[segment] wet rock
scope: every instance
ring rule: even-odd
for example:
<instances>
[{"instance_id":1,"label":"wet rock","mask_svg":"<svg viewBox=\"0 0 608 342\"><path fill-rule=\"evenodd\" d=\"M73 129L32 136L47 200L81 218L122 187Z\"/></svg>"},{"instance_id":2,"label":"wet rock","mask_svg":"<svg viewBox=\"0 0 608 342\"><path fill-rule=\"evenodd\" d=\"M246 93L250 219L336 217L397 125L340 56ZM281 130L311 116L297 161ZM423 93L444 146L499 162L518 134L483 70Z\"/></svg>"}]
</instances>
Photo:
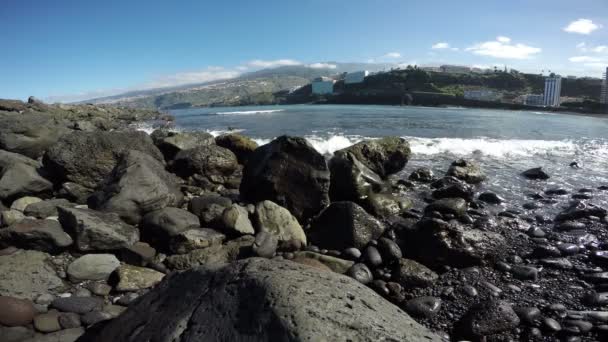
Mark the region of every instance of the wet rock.
<instances>
[{"instance_id":1,"label":"wet rock","mask_svg":"<svg viewBox=\"0 0 608 342\"><path fill-rule=\"evenodd\" d=\"M412 172L408 178L409 180L424 183L430 183L434 181L434 175L432 171L428 168L418 168Z\"/></svg>"},{"instance_id":2,"label":"wet rock","mask_svg":"<svg viewBox=\"0 0 608 342\"><path fill-rule=\"evenodd\" d=\"M123 222L116 213L103 213L88 209L67 208L59 207L59 221L64 228L73 238L77 249L84 252L91 251L99 251L116 250L130 246L139 240L139 231L134 227Z\"/></svg>"},{"instance_id":3,"label":"wet rock","mask_svg":"<svg viewBox=\"0 0 608 342\"><path fill-rule=\"evenodd\" d=\"M593 307L598 306L602 306L608 304L608 292L602 292L590 291L583 296L583 301L585 304Z\"/></svg>"},{"instance_id":4,"label":"wet rock","mask_svg":"<svg viewBox=\"0 0 608 342\"><path fill-rule=\"evenodd\" d=\"M120 261L112 254L87 254L78 258L71 263L70 264L67 269L67 273L71 280L75 282L87 280L107 280L112 272L120 266Z\"/></svg>"},{"instance_id":5,"label":"wet rock","mask_svg":"<svg viewBox=\"0 0 608 342\"><path fill-rule=\"evenodd\" d=\"M73 244L72 238L62 228L58 221L50 220L40 220L24 219L4 229L0 229L0 248L4 248L9 246L13 246L26 249L31 249L46 252L56 252Z\"/></svg>"},{"instance_id":6,"label":"wet rock","mask_svg":"<svg viewBox=\"0 0 608 342\"><path fill-rule=\"evenodd\" d=\"M311 228L308 232L308 236L311 242L319 247L336 250L342 250L346 248L353 247L361 249L365 247L371 240L379 238L383 233L385 228L383 224L374 218L358 205L352 202L334 202L319 215L311 224Z\"/></svg>"},{"instance_id":7,"label":"wet rock","mask_svg":"<svg viewBox=\"0 0 608 342\"><path fill-rule=\"evenodd\" d=\"M17 326L23 326L29 324L33 319L36 314L36 309L31 301L7 296L0 296L0 324L10 327Z\"/></svg>"},{"instance_id":8,"label":"wet rock","mask_svg":"<svg viewBox=\"0 0 608 342\"><path fill-rule=\"evenodd\" d=\"M509 303L497 300L489 300L473 305L461 319L458 323L457 331L461 337L477 339L478 338L503 332L516 328L519 324L520 320Z\"/></svg>"},{"instance_id":9,"label":"wet rock","mask_svg":"<svg viewBox=\"0 0 608 342\"><path fill-rule=\"evenodd\" d=\"M366 166L351 153L347 152L336 153L329 163L329 167L331 172L331 182L329 192L330 197L332 201L352 201L360 203L364 200L371 194L381 192L384 186L384 181L380 176Z\"/></svg>"},{"instance_id":10,"label":"wet rock","mask_svg":"<svg viewBox=\"0 0 608 342\"><path fill-rule=\"evenodd\" d=\"M52 192L52 183L41 175L38 171L41 164L37 161L18 154L0 150L0 200L10 200L24 196L47 194Z\"/></svg>"},{"instance_id":11,"label":"wet rock","mask_svg":"<svg viewBox=\"0 0 608 342\"><path fill-rule=\"evenodd\" d=\"M531 325L535 323L541 316L541 312L538 308L534 307L515 307L514 310L521 322Z\"/></svg>"},{"instance_id":12,"label":"wet rock","mask_svg":"<svg viewBox=\"0 0 608 342\"><path fill-rule=\"evenodd\" d=\"M594 216L594 217L605 218L607 215L607 210L597 206L590 204L586 204L581 202L577 202L565 210L560 213L556 216L555 221L559 222L571 220L575 221L579 219L586 218Z\"/></svg>"},{"instance_id":13,"label":"wet rock","mask_svg":"<svg viewBox=\"0 0 608 342\"><path fill-rule=\"evenodd\" d=\"M144 216L140 225L142 239L148 241L157 245L166 247L170 238L191 229L200 227L200 222L197 216L183 209L171 207L167 207L162 209L150 212Z\"/></svg>"},{"instance_id":14,"label":"wet rock","mask_svg":"<svg viewBox=\"0 0 608 342\"><path fill-rule=\"evenodd\" d=\"M406 198L384 193L379 194L370 194L361 202L369 213L373 214L374 216L386 218L387 217L401 214L412 206L412 201Z\"/></svg>"},{"instance_id":15,"label":"wet rock","mask_svg":"<svg viewBox=\"0 0 608 342\"><path fill-rule=\"evenodd\" d=\"M44 219L49 217L58 216L58 207L74 207L75 205L65 199L50 199L52 200L47 200L30 204L24 209L24 214L28 216L37 218Z\"/></svg>"},{"instance_id":16,"label":"wet rock","mask_svg":"<svg viewBox=\"0 0 608 342\"><path fill-rule=\"evenodd\" d=\"M243 198L249 202L255 203L266 200L270 200L287 209L301 222L307 221L330 203L328 194L330 181L330 175L325 158L314 149L305 139L301 138L282 136L265 145L258 148L253 152L243 170L243 177L240 188L240 192Z\"/></svg>"},{"instance_id":17,"label":"wet rock","mask_svg":"<svg viewBox=\"0 0 608 342\"><path fill-rule=\"evenodd\" d=\"M358 260L362 255L361 251L358 249L353 247L345 249L342 253L342 256L350 260Z\"/></svg>"},{"instance_id":18,"label":"wet rock","mask_svg":"<svg viewBox=\"0 0 608 342\"><path fill-rule=\"evenodd\" d=\"M452 214L456 216L461 216L465 214L467 209L467 204L465 200L461 198L445 198L435 201L428 205L425 209L425 214L427 214L435 211L444 214Z\"/></svg>"},{"instance_id":19,"label":"wet rock","mask_svg":"<svg viewBox=\"0 0 608 342\"><path fill-rule=\"evenodd\" d=\"M376 267L380 266L383 262L382 258L377 248L373 246L369 246L364 250L363 255L363 261L371 267Z\"/></svg>"},{"instance_id":20,"label":"wet rock","mask_svg":"<svg viewBox=\"0 0 608 342\"><path fill-rule=\"evenodd\" d=\"M121 292L132 291L136 291L152 287L158 283L164 278L165 274L148 268L129 265L120 265L116 272L118 276L119 281L116 286L116 290Z\"/></svg>"},{"instance_id":21,"label":"wet rock","mask_svg":"<svg viewBox=\"0 0 608 342\"><path fill-rule=\"evenodd\" d=\"M555 189L551 189L545 190L545 194L549 196L558 196L567 195L568 193L568 191L564 189L560 188L553 188Z\"/></svg>"},{"instance_id":22,"label":"wet rock","mask_svg":"<svg viewBox=\"0 0 608 342\"><path fill-rule=\"evenodd\" d=\"M249 214L247 209L237 204L232 204L232 206L224 210L222 214L222 219L224 227L223 231L229 235L233 235L254 234L255 232L253 225L249 218Z\"/></svg>"},{"instance_id":23,"label":"wet rock","mask_svg":"<svg viewBox=\"0 0 608 342\"><path fill-rule=\"evenodd\" d=\"M132 341L135 329L139 327L137 339L163 339L179 337L184 342L221 339L232 340L250 339L255 330L255 341L280 340L295 336L303 340L377 340L390 339L402 341L439 341L440 338L416 323L403 312L355 280L285 260L248 259L214 270L201 268L174 275L148 294L118 318L110 322L100 331L88 336L87 341ZM183 330L177 327L185 314L193 325L201 328ZM283 320L285 314L294 319ZM210 311L200 308L216 308ZM269 326L273 329L261 328Z\"/></svg>"},{"instance_id":24,"label":"wet rock","mask_svg":"<svg viewBox=\"0 0 608 342\"><path fill-rule=\"evenodd\" d=\"M236 156L240 164L245 164L248 160L251 154L258 148L258 144L251 139L240 134L234 133L220 135L214 139L217 145L225 148L233 152Z\"/></svg>"},{"instance_id":25,"label":"wet rock","mask_svg":"<svg viewBox=\"0 0 608 342\"><path fill-rule=\"evenodd\" d=\"M223 220L223 211L232 206L232 202L229 198L213 193L207 193L198 197L194 197L190 202L188 207L189 211L199 217L201 226L217 229L222 229L224 225Z\"/></svg>"},{"instance_id":26,"label":"wet rock","mask_svg":"<svg viewBox=\"0 0 608 342\"><path fill-rule=\"evenodd\" d=\"M171 237L170 246L171 251L178 254L185 254L196 249L205 248L214 245L221 245L225 238L225 235L211 229L205 228L198 229L192 229L184 231Z\"/></svg>"},{"instance_id":27,"label":"wet rock","mask_svg":"<svg viewBox=\"0 0 608 342\"><path fill-rule=\"evenodd\" d=\"M33 323L36 330L45 333L49 333L57 331L62 329L58 319L59 314L55 312L53 313L46 313L37 315L34 319Z\"/></svg>"},{"instance_id":28,"label":"wet rock","mask_svg":"<svg viewBox=\"0 0 608 342\"><path fill-rule=\"evenodd\" d=\"M485 192L481 194L480 194L478 198L481 201L492 204L500 204L504 202L504 199L496 194L492 192Z\"/></svg>"},{"instance_id":29,"label":"wet rock","mask_svg":"<svg viewBox=\"0 0 608 342\"><path fill-rule=\"evenodd\" d=\"M561 331L561 326L558 321L552 318L546 317L542 319L542 325L543 329L549 332L553 333Z\"/></svg>"},{"instance_id":30,"label":"wet rock","mask_svg":"<svg viewBox=\"0 0 608 342\"><path fill-rule=\"evenodd\" d=\"M255 205L254 221L258 231L266 231L276 236L279 241L288 241L294 239L299 241L305 246L307 242L307 238L302 228L295 217L286 209L270 201L263 201Z\"/></svg>"},{"instance_id":31,"label":"wet rock","mask_svg":"<svg viewBox=\"0 0 608 342\"><path fill-rule=\"evenodd\" d=\"M199 146L206 146L214 144L215 140L213 136L206 132L175 132L156 130L150 135L154 143L163 154L166 160L173 160L176 155L181 151L195 148Z\"/></svg>"},{"instance_id":32,"label":"wet rock","mask_svg":"<svg viewBox=\"0 0 608 342\"><path fill-rule=\"evenodd\" d=\"M354 264L351 268L349 268L346 274L352 278L363 284L367 284L373 281L373 276L371 272L367 266L365 264L361 263L356 263L358 264Z\"/></svg>"},{"instance_id":33,"label":"wet rock","mask_svg":"<svg viewBox=\"0 0 608 342\"><path fill-rule=\"evenodd\" d=\"M570 243L561 243L563 244L558 244L557 247L561 254L565 256L574 255L579 253L580 249L578 245Z\"/></svg>"},{"instance_id":34,"label":"wet rock","mask_svg":"<svg viewBox=\"0 0 608 342\"><path fill-rule=\"evenodd\" d=\"M68 312L80 314L84 314L92 311L100 309L103 305L103 300L99 298L93 297L64 297L66 298L58 297L51 303L51 307L56 309L62 312Z\"/></svg>"},{"instance_id":35,"label":"wet rock","mask_svg":"<svg viewBox=\"0 0 608 342\"><path fill-rule=\"evenodd\" d=\"M461 198L467 201L471 201L473 199L474 193L473 187L463 182L459 182L454 184L450 184L439 188L437 190L433 191L432 196L437 199L450 198Z\"/></svg>"},{"instance_id":36,"label":"wet rock","mask_svg":"<svg viewBox=\"0 0 608 342\"><path fill-rule=\"evenodd\" d=\"M427 296L412 299L406 302L404 308L407 313L415 317L428 318L435 316L439 311L441 307L441 299L435 297Z\"/></svg>"},{"instance_id":37,"label":"wet rock","mask_svg":"<svg viewBox=\"0 0 608 342\"><path fill-rule=\"evenodd\" d=\"M437 274L425 266L413 260L401 258L394 268L393 273L394 279L405 288L416 287L427 287L433 284L438 278Z\"/></svg>"},{"instance_id":38,"label":"wet rock","mask_svg":"<svg viewBox=\"0 0 608 342\"><path fill-rule=\"evenodd\" d=\"M512 266L511 272L515 278L522 280L530 280L534 281L538 280L538 275L539 271L536 267L517 265L513 265L515 266Z\"/></svg>"},{"instance_id":39,"label":"wet rock","mask_svg":"<svg viewBox=\"0 0 608 342\"><path fill-rule=\"evenodd\" d=\"M366 166L380 176L384 178L391 174L397 173L404 168L411 154L409 143L403 139L398 137L386 137L379 139L369 140L363 141L342 150L337 151L336 154L347 153L351 153Z\"/></svg>"},{"instance_id":40,"label":"wet rock","mask_svg":"<svg viewBox=\"0 0 608 342\"><path fill-rule=\"evenodd\" d=\"M476 297L478 294L478 292L476 288L470 285L465 285L463 288L463 290L467 296L472 297Z\"/></svg>"},{"instance_id":41,"label":"wet rock","mask_svg":"<svg viewBox=\"0 0 608 342\"><path fill-rule=\"evenodd\" d=\"M3 275L0 279L0 295L7 296L30 299L34 299L42 294L46 294L64 285L54 270L50 265L50 259L48 254L36 251L18 251L9 255L0 255L0 274Z\"/></svg>"},{"instance_id":42,"label":"wet rock","mask_svg":"<svg viewBox=\"0 0 608 342\"><path fill-rule=\"evenodd\" d=\"M568 259L564 258L547 258L545 259L541 259L540 262L543 265L550 268L561 269L565 270L574 268L572 264Z\"/></svg>"},{"instance_id":43,"label":"wet rock","mask_svg":"<svg viewBox=\"0 0 608 342\"><path fill-rule=\"evenodd\" d=\"M533 168L525 171L521 174L526 178L536 180L546 180L550 178L550 176L541 168L543 167L536 167L538 168Z\"/></svg>"},{"instance_id":44,"label":"wet rock","mask_svg":"<svg viewBox=\"0 0 608 342\"><path fill-rule=\"evenodd\" d=\"M403 255L400 247L394 241L387 238L379 238L378 241L378 249L381 255L383 260L387 262L392 262L401 259Z\"/></svg>"},{"instance_id":45,"label":"wet rock","mask_svg":"<svg viewBox=\"0 0 608 342\"><path fill-rule=\"evenodd\" d=\"M447 175L452 176L459 179L464 181L470 184L476 184L480 183L486 179L486 177L478 163L472 160L460 159L454 162L453 162L448 170Z\"/></svg>"},{"instance_id":46,"label":"wet rock","mask_svg":"<svg viewBox=\"0 0 608 342\"><path fill-rule=\"evenodd\" d=\"M181 204L183 197L178 185L179 181L174 175L167 172L163 164L151 156L135 150L129 150L119 160L116 166L105 181L100 191L96 192L88 201L89 206L93 209L106 212L115 212L126 222L130 224L138 224L145 214L168 207L177 206Z\"/></svg>"},{"instance_id":47,"label":"wet rock","mask_svg":"<svg viewBox=\"0 0 608 342\"><path fill-rule=\"evenodd\" d=\"M110 132L97 131L93 132L75 131L64 136L48 150L43 159L44 168L58 183L68 181L76 183L88 188L95 188L101 184L105 178L109 176L118 163L122 154L130 150L134 150L147 155L162 164L163 157L159 150L154 146L150 137L144 132L120 132L116 131Z\"/></svg>"}]
</instances>

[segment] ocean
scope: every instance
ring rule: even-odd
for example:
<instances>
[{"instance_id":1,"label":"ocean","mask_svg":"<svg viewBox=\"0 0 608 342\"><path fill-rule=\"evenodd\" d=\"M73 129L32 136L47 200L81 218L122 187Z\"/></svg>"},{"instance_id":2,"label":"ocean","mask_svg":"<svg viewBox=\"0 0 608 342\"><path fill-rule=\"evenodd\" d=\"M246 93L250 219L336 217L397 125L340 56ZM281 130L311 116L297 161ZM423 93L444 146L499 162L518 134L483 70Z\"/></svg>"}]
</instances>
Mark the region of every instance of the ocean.
<instances>
[{"instance_id":1,"label":"ocean","mask_svg":"<svg viewBox=\"0 0 608 342\"><path fill-rule=\"evenodd\" d=\"M583 188L596 189L590 202L608 207L608 191L597 191L598 186L608 185L608 118L539 112L477 109L346 105L292 105L221 108L201 108L170 111L176 118L174 129L184 131L202 130L217 135L233 130L253 138L261 145L283 134L305 137L320 153L328 155L362 140L386 136L400 136L409 141L414 155L400 175L405 178L415 169L422 166L431 168L438 177L445 174L451 162L459 158L470 158L478 161L489 177L479 191L494 191L507 200L504 209L520 210L523 203L531 201L529 194L543 192L548 189L562 188L568 191L569 195L558 197L554 203L545 204L542 212L549 214L561 210L570 200L571 195ZM523 170L541 165L552 177L544 182L526 180L519 175ZM574 160L581 168L569 167ZM140 127L150 132L151 127Z\"/></svg>"}]
</instances>

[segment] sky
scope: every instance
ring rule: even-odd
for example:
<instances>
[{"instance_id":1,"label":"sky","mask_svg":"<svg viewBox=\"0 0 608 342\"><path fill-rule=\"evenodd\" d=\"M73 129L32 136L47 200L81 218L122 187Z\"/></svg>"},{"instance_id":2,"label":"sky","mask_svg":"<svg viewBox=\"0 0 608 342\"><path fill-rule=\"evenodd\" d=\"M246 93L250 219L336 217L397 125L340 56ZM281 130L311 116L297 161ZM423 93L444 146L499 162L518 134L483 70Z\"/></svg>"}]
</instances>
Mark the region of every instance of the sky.
<instances>
[{"instance_id":1,"label":"sky","mask_svg":"<svg viewBox=\"0 0 608 342\"><path fill-rule=\"evenodd\" d=\"M130 90L163 87L235 77L242 73L268 67L299 64L320 67L336 62L383 62L424 65L453 64L490 67L497 65L535 73L549 70L564 75L600 77L608 64L608 0L339 0L240 0L205 1L195 0L0 0L0 98L26 99L31 95L50 101L73 101L115 94Z\"/></svg>"}]
</instances>

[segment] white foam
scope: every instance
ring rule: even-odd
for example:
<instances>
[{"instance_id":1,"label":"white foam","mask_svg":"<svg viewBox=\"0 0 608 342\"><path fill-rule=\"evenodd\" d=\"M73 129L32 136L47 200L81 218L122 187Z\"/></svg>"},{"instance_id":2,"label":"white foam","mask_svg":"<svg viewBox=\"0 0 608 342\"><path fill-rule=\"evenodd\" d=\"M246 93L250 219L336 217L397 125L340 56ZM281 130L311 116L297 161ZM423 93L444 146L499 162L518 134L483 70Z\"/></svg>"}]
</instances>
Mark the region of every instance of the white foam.
<instances>
[{"instance_id":1,"label":"white foam","mask_svg":"<svg viewBox=\"0 0 608 342\"><path fill-rule=\"evenodd\" d=\"M215 137L225 134L230 133L239 133L245 131L244 129L229 129L223 130L217 129L215 130L204 130L208 133Z\"/></svg>"},{"instance_id":2,"label":"white foam","mask_svg":"<svg viewBox=\"0 0 608 342\"><path fill-rule=\"evenodd\" d=\"M564 155L573 154L577 149L576 145L571 141L530 140L477 138L472 139L450 138L433 138L403 137L409 141L413 154L430 155L449 153L457 155L463 155L480 154L493 157L521 156L546 155Z\"/></svg>"},{"instance_id":3,"label":"white foam","mask_svg":"<svg viewBox=\"0 0 608 342\"><path fill-rule=\"evenodd\" d=\"M336 151L350 146L364 139L357 137L350 137L339 135L335 135L328 138L324 138L316 136L308 136L304 138L320 153L323 154L332 154Z\"/></svg>"},{"instance_id":4,"label":"white foam","mask_svg":"<svg viewBox=\"0 0 608 342\"><path fill-rule=\"evenodd\" d=\"M277 109L275 110L261 110L243 111L239 111L221 112L217 112L214 114L219 115L249 115L262 114L266 114L278 112L282 112L285 110L283 109Z\"/></svg>"}]
</instances>

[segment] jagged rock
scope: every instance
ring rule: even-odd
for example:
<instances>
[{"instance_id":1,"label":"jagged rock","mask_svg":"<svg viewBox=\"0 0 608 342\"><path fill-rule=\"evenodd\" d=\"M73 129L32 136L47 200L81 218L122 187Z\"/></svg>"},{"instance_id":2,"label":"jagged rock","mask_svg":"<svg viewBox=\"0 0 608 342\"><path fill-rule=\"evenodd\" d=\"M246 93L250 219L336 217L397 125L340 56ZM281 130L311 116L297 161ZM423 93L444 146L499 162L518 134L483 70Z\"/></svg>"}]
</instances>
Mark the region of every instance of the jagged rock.
<instances>
[{"instance_id":1,"label":"jagged rock","mask_svg":"<svg viewBox=\"0 0 608 342\"><path fill-rule=\"evenodd\" d=\"M308 231L308 236L311 243L319 247L336 250L343 250L350 247L355 247L361 249L365 247L371 240L379 238L383 233L385 228L383 224L369 214L357 204L352 202L334 202L329 207L322 211L318 217L312 222L310 231Z\"/></svg>"},{"instance_id":2,"label":"jagged rock","mask_svg":"<svg viewBox=\"0 0 608 342\"><path fill-rule=\"evenodd\" d=\"M340 155L346 153L351 153L358 160L381 177L384 178L391 174L397 173L404 168L408 161L411 153L409 143L402 138L396 137L382 137L384 138L363 141L341 150L335 152L335 155Z\"/></svg>"},{"instance_id":3,"label":"jagged rock","mask_svg":"<svg viewBox=\"0 0 608 342\"><path fill-rule=\"evenodd\" d=\"M448 170L447 175L455 177L464 181L471 184L475 184L480 183L486 179L485 175L477 162L470 160L460 159L454 162L453 162Z\"/></svg>"},{"instance_id":4,"label":"jagged rock","mask_svg":"<svg viewBox=\"0 0 608 342\"><path fill-rule=\"evenodd\" d=\"M360 202L372 193L381 191L384 185L384 181L375 173L361 162L351 153L347 152L336 153L330 161L329 166L331 173L331 180L329 192L332 201L351 201Z\"/></svg>"},{"instance_id":5,"label":"jagged rock","mask_svg":"<svg viewBox=\"0 0 608 342\"><path fill-rule=\"evenodd\" d=\"M418 182L423 183L430 183L434 181L434 175L431 169L422 167L424 168L419 168L413 171L408 178L409 180Z\"/></svg>"},{"instance_id":6,"label":"jagged rock","mask_svg":"<svg viewBox=\"0 0 608 342\"><path fill-rule=\"evenodd\" d=\"M418 223L414 229L403 232L403 240L405 245L404 250L408 251L407 255L414 257L427 265L448 265L456 267L465 267L482 264L486 260L492 260L500 251L506 240L498 233L465 227L455 223L448 223L442 220L425 218Z\"/></svg>"},{"instance_id":7,"label":"jagged rock","mask_svg":"<svg viewBox=\"0 0 608 342\"><path fill-rule=\"evenodd\" d=\"M38 170L40 166L39 162L18 154L0 150L0 200L9 200L24 196L46 194L52 192L53 183L41 176Z\"/></svg>"},{"instance_id":8,"label":"jagged rock","mask_svg":"<svg viewBox=\"0 0 608 342\"><path fill-rule=\"evenodd\" d=\"M196 249L200 249L215 245L221 245L226 236L214 230L205 228L201 228L199 229L192 229L181 232L171 237L170 248L174 253L181 254L185 254Z\"/></svg>"},{"instance_id":9,"label":"jagged rock","mask_svg":"<svg viewBox=\"0 0 608 342\"><path fill-rule=\"evenodd\" d=\"M28 299L32 300L43 294L46 294L54 290L63 286L63 282L57 275L51 265L49 255L42 252L28 250L30 251L19 251L9 255L0 255L0 295Z\"/></svg>"},{"instance_id":10,"label":"jagged rock","mask_svg":"<svg viewBox=\"0 0 608 342\"><path fill-rule=\"evenodd\" d=\"M41 220L25 219L6 228L0 230L0 248L4 248L8 246L13 246L21 248L37 250L45 252L56 252L71 245L73 242L72 238L63 230L61 225L56 220Z\"/></svg>"},{"instance_id":11,"label":"jagged rock","mask_svg":"<svg viewBox=\"0 0 608 342\"><path fill-rule=\"evenodd\" d=\"M437 274L425 266L413 260L401 258L395 266L393 272L396 281L405 288L418 287L427 287L433 284L439 277Z\"/></svg>"},{"instance_id":12,"label":"jagged rock","mask_svg":"<svg viewBox=\"0 0 608 342\"><path fill-rule=\"evenodd\" d=\"M222 214L223 227L223 231L227 234L233 235L254 234L255 232L254 228L249 218L249 214L247 209L237 204L232 204L232 206L224 210Z\"/></svg>"},{"instance_id":13,"label":"jagged rock","mask_svg":"<svg viewBox=\"0 0 608 342\"><path fill-rule=\"evenodd\" d=\"M133 305L118 318L108 323L101 331L91 332L81 341L140 341L152 339L161 340L179 339L184 342L209 340L252 341L280 341L294 339L316 341L320 340L335 341L386 340L405 341L441 341L439 337L414 321L402 310L383 299L372 290L350 278L287 261L278 261L254 258L212 270L199 268L171 276ZM185 329L185 322L189 322L188 326L197 328Z\"/></svg>"},{"instance_id":14,"label":"jagged rock","mask_svg":"<svg viewBox=\"0 0 608 342\"><path fill-rule=\"evenodd\" d=\"M228 149L213 144L200 146L177 153L170 168L178 175L183 178L187 178L194 175L200 175L205 177L215 184L224 184L239 168L238 162L236 156Z\"/></svg>"},{"instance_id":15,"label":"jagged rock","mask_svg":"<svg viewBox=\"0 0 608 342\"><path fill-rule=\"evenodd\" d=\"M319 153L303 138L282 136L265 145L258 148L253 152L244 168L240 192L244 200L254 203L266 200L270 200L287 209L301 222L308 220L329 204L329 192L330 176L325 158Z\"/></svg>"},{"instance_id":16,"label":"jagged rock","mask_svg":"<svg viewBox=\"0 0 608 342\"><path fill-rule=\"evenodd\" d=\"M200 196L192 198L189 204L189 211L199 217L202 226L216 229L220 229L224 226L223 219L223 212L232 205L232 201L228 198L219 195L214 193L206 193Z\"/></svg>"},{"instance_id":17,"label":"jagged rock","mask_svg":"<svg viewBox=\"0 0 608 342\"><path fill-rule=\"evenodd\" d=\"M136 291L152 287L161 281L165 276L165 274L148 268L140 267L126 264L121 266L116 270L119 281L115 289L122 292L131 291Z\"/></svg>"},{"instance_id":18,"label":"jagged rock","mask_svg":"<svg viewBox=\"0 0 608 342\"><path fill-rule=\"evenodd\" d=\"M90 132L75 131L64 136L48 150L43 159L44 169L53 175L56 182L61 183L67 181L73 182L92 189L100 185L111 173L117 165L123 154L130 150L135 150L148 155L162 164L163 160L162 154L154 145L150 137L144 132L104 132L100 131Z\"/></svg>"},{"instance_id":19,"label":"jagged rock","mask_svg":"<svg viewBox=\"0 0 608 342\"><path fill-rule=\"evenodd\" d=\"M64 182L61 186L61 190L59 191L58 196L64 197L78 204L86 204L89 197L93 194L94 190L88 188L76 183L70 182Z\"/></svg>"},{"instance_id":20,"label":"jagged rock","mask_svg":"<svg viewBox=\"0 0 608 342\"><path fill-rule=\"evenodd\" d=\"M245 164L249 158L250 155L258 148L258 144L251 139L242 135L236 133L222 134L214 139L217 145L228 149L233 152L236 156L240 164Z\"/></svg>"},{"instance_id":21,"label":"jagged rock","mask_svg":"<svg viewBox=\"0 0 608 342\"><path fill-rule=\"evenodd\" d=\"M555 217L555 221L560 222L566 221L575 220L592 216L603 218L607 216L608 212L606 209L590 204L586 204L582 202L575 202L568 208L560 213Z\"/></svg>"},{"instance_id":22,"label":"jagged rock","mask_svg":"<svg viewBox=\"0 0 608 342\"><path fill-rule=\"evenodd\" d=\"M49 115L28 112L23 114L0 114L0 149L21 154L34 159L39 157L65 134L69 131L66 123L56 119Z\"/></svg>"},{"instance_id":23,"label":"jagged rock","mask_svg":"<svg viewBox=\"0 0 608 342\"><path fill-rule=\"evenodd\" d=\"M496 194L492 192L484 192L479 195L478 199L481 201L492 204L500 204L504 202L504 199Z\"/></svg>"},{"instance_id":24,"label":"jagged rock","mask_svg":"<svg viewBox=\"0 0 608 342\"><path fill-rule=\"evenodd\" d=\"M28 216L37 218L42 219L53 216L58 216L58 207L74 207L75 205L65 199L50 199L52 200L47 200L30 204L26 208L25 206L24 214Z\"/></svg>"},{"instance_id":25,"label":"jagged rock","mask_svg":"<svg viewBox=\"0 0 608 342\"><path fill-rule=\"evenodd\" d=\"M461 336L466 338L477 339L481 337L495 334L516 328L519 324L520 320L509 303L497 300L489 300L473 305L457 324L457 330Z\"/></svg>"},{"instance_id":26,"label":"jagged rock","mask_svg":"<svg viewBox=\"0 0 608 342\"><path fill-rule=\"evenodd\" d=\"M166 247L170 238L190 229L200 227L200 222L197 216L183 209L171 207L167 207L162 209L150 212L143 217L140 227L142 239L161 246Z\"/></svg>"},{"instance_id":27,"label":"jagged rock","mask_svg":"<svg viewBox=\"0 0 608 342\"><path fill-rule=\"evenodd\" d=\"M465 200L461 198L445 198L435 201L428 205L425 209L425 215L435 211L444 214L452 214L459 217L465 215L467 210L467 204Z\"/></svg>"},{"instance_id":28,"label":"jagged rock","mask_svg":"<svg viewBox=\"0 0 608 342\"><path fill-rule=\"evenodd\" d=\"M116 250L130 246L139 240L139 233L136 228L123 222L116 213L104 213L88 209L65 208L60 207L58 211L59 215L59 221L63 227L73 238L77 249L84 252L89 251L97 251Z\"/></svg>"},{"instance_id":29,"label":"jagged rock","mask_svg":"<svg viewBox=\"0 0 608 342\"><path fill-rule=\"evenodd\" d=\"M213 136L206 132L175 132L156 130L150 135L154 143L164 155L166 160L173 160L176 155L181 151L195 148L199 146L206 146L214 144L215 140Z\"/></svg>"},{"instance_id":30,"label":"jagged rock","mask_svg":"<svg viewBox=\"0 0 608 342\"><path fill-rule=\"evenodd\" d=\"M71 280L75 282L87 280L91 280L95 281L102 280L107 280L112 272L120 266L120 261L112 254L87 254L78 258L68 265L67 273Z\"/></svg>"},{"instance_id":31,"label":"jagged rock","mask_svg":"<svg viewBox=\"0 0 608 342\"><path fill-rule=\"evenodd\" d=\"M288 241L294 239L299 241L304 245L306 245L307 241L305 233L295 217L286 209L270 201L262 201L255 206L255 223L259 231L263 231L268 232L277 237L278 241Z\"/></svg>"},{"instance_id":32,"label":"jagged rock","mask_svg":"<svg viewBox=\"0 0 608 342\"><path fill-rule=\"evenodd\" d=\"M131 224L139 224L144 214L167 207L179 206L183 199L183 195L180 191L177 178L166 171L163 164L149 155L135 150L129 150L120 160L102 187L100 191L89 199L89 207L101 211L118 213L122 219Z\"/></svg>"},{"instance_id":33,"label":"jagged rock","mask_svg":"<svg viewBox=\"0 0 608 342\"><path fill-rule=\"evenodd\" d=\"M183 270L202 265L215 264L220 264L230 262L232 259L228 249L221 245L215 245L201 249L197 249L185 254L172 255L168 257L165 262L170 269Z\"/></svg>"},{"instance_id":34,"label":"jagged rock","mask_svg":"<svg viewBox=\"0 0 608 342\"><path fill-rule=\"evenodd\" d=\"M524 171L522 174L525 178L537 180L545 180L550 178L550 176L541 168L543 167L536 167L538 168L534 168Z\"/></svg>"}]
</instances>

